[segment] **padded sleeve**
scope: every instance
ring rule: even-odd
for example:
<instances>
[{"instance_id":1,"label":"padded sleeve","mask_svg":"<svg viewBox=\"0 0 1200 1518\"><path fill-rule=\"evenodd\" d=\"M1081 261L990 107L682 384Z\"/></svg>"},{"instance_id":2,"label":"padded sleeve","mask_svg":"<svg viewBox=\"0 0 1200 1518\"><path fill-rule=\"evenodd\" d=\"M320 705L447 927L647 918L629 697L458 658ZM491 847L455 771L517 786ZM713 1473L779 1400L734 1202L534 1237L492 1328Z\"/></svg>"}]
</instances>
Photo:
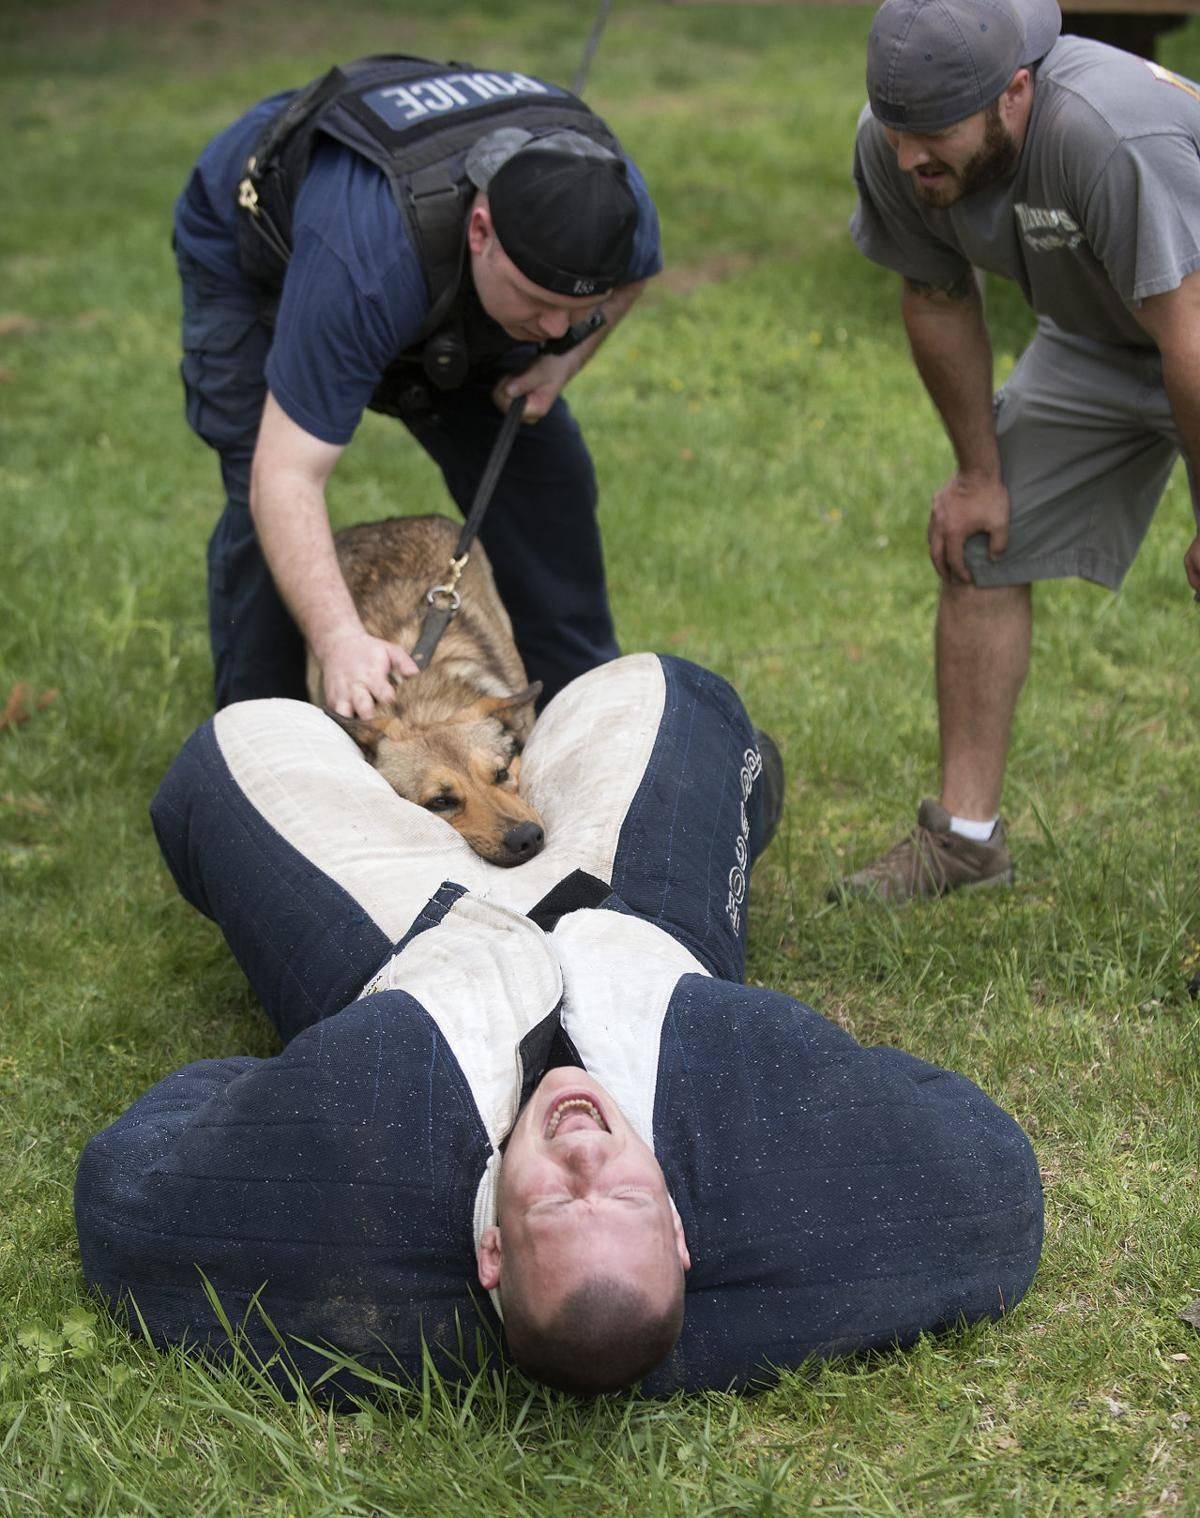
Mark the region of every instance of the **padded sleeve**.
<instances>
[{"instance_id":1,"label":"padded sleeve","mask_svg":"<svg viewBox=\"0 0 1200 1518\"><path fill-rule=\"evenodd\" d=\"M524 757L523 784L546 822L547 853L495 885L493 897L515 903L550 865L554 871L543 890L523 904L526 911L574 867L607 882L628 909L672 935L715 974L738 980L743 971L749 872L764 835L763 781L752 724L737 694L721 677L675 657L637 654L608 663L575 680L555 697L538 721Z\"/></svg>"},{"instance_id":2,"label":"padded sleeve","mask_svg":"<svg viewBox=\"0 0 1200 1518\"><path fill-rule=\"evenodd\" d=\"M244 1319L250 1342L267 1355L275 1343L255 1304L261 1306L308 1377L319 1375L328 1362L296 1341L327 1343L374 1363L419 1372L422 1334L446 1356L455 1352L461 1326L473 1336L471 1204L490 1149L467 1087L428 1016L412 998L395 991L370 998L308 1031L273 1059L236 1058L194 1063L160 1082L85 1148L77 1176L74 1207L86 1278L114 1305L128 1304L158 1343L183 1343L227 1353L227 1341L203 1288L206 1278L235 1326Z\"/></svg>"},{"instance_id":3,"label":"padded sleeve","mask_svg":"<svg viewBox=\"0 0 1200 1518\"><path fill-rule=\"evenodd\" d=\"M671 1358L654 1376L654 1391L757 1382L775 1367L796 1368L809 1356L840 1355L911 1342L918 1334L1003 1315L1021 1300L1033 1277L1042 1246L1043 1212L1038 1164L1023 1130L972 1082L892 1048L866 1049L812 1010L781 995L692 977L681 982L664 1027L655 1113L655 1145L682 1218L692 1254L683 1334Z\"/></svg>"},{"instance_id":4,"label":"padded sleeve","mask_svg":"<svg viewBox=\"0 0 1200 1518\"><path fill-rule=\"evenodd\" d=\"M164 779L150 809L161 850L184 898L215 921L284 1040L356 997L402 939L417 929L434 925L461 891L443 883L473 868L475 856L449 824L398 797L362 756L353 741L317 708L294 700L263 700L228 706L190 738Z\"/></svg>"}]
</instances>

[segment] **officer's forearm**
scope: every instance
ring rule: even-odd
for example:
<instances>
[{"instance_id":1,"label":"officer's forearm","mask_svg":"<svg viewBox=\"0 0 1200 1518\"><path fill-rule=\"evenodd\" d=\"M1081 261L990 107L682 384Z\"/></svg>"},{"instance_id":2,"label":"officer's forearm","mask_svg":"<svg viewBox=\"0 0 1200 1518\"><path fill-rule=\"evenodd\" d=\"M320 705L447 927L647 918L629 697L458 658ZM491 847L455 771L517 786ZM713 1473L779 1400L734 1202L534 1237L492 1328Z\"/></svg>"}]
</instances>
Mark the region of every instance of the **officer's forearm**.
<instances>
[{"instance_id":1,"label":"officer's forearm","mask_svg":"<svg viewBox=\"0 0 1200 1518\"><path fill-rule=\"evenodd\" d=\"M992 388L992 353L978 287L972 274L952 286L934 287L903 281L902 314L916 368L948 432L961 473L999 479L1000 463L995 431Z\"/></svg>"},{"instance_id":2,"label":"officer's forearm","mask_svg":"<svg viewBox=\"0 0 1200 1518\"><path fill-rule=\"evenodd\" d=\"M362 633L362 626L337 564L325 500L325 486L343 448L323 442L297 426L269 392L265 403L251 471L250 508L258 538L276 585L293 617L322 665L329 645L350 633Z\"/></svg>"},{"instance_id":3,"label":"officer's forearm","mask_svg":"<svg viewBox=\"0 0 1200 1518\"><path fill-rule=\"evenodd\" d=\"M255 470L251 498L251 509L261 547L281 596L319 661L324 664L328 648L347 635L362 632L361 622L337 563L323 489L302 475L284 470L266 471Z\"/></svg>"},{"instance_id":4,"label":"officer's forearm","mask_svg":"<svg viewBox=\"0 0 1200 1518\"><path fill-rule=\"evenodd\" d=\"M602 306L605 316L605 324L571 352L570 356L575 360L573 373L577 373L590 359L628 312L646 287L648 279L618 288Z\"/></svg>"}]
</instances>

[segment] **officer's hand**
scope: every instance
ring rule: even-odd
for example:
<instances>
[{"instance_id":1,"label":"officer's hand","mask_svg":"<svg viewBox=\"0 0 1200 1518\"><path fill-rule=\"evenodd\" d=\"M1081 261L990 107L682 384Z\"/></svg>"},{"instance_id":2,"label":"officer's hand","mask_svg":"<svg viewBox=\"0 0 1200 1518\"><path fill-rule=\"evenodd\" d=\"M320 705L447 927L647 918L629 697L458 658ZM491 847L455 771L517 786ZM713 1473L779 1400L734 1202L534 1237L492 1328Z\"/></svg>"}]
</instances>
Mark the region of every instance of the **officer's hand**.
<instances>
[{"instance_id":1,"label":"officer's hand","mask_svg":"<svg viewBox=\"0 0 1200 1518\"><path fill-rule=\"evenodd\" d=\"M574 354L543 354L526 370L519 374L504 376L493 391L493 400L501 412L507 412L513 400L521 394L527 397L523 423L534 423L551 409L563 387L576 371L577 365L573 360Z\"/></svg>"},{"instance_id":2,"label":"officer's hand","mask_svg":"<svg viewBox=\"0 0 1200 1518\"><path fill-rule=\"evenodd\" d=\"M420 672L408 653L399 645L372 636L361 630L344 634L324 648L319 656L326 703L341 715L368 718L374 715L376 702L387 702L393 694L392 676L409 677Z\"/></svg>"},{"instance_id":3,"label":"officer's hand","mask_svg":"<svg viewBox=\"0 0 1200 1518\"><path fill-rule=\"evenodd\" d=\"M1200 532L1193 540L1184 557L1184 566L1190 586L1196 594L1196 599L1200 602Z\"/></svg>"},{"instance_id":4,"label":"officer's hand","mask_svg":"<svg viewBox=\"0 0 1200 1518\"><path fill-rule=\"evenodd\" d=\"M930 558L935 570L943 580L953 579L970 584L972 576L964 558L964 545L967 538L978 532L987 533L989 558L994 560L1004 553L1007 545L1010 504L1007 490L998 478L957 471L934 496L927 533Z\"/></svg>"}]
</instances>

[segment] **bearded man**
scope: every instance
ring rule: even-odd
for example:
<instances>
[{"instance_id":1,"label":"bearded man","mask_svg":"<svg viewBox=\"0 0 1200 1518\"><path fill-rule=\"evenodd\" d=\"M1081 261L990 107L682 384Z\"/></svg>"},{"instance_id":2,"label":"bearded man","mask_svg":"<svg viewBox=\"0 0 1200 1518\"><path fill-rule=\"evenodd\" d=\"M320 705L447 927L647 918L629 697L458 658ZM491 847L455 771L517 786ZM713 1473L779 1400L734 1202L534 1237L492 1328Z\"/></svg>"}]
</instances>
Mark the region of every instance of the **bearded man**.
<instances>
[{"instance_id":1,"label":"bearded man","mask_svg":"<svg viewBox=\"0 0 1200 1518\"><path fill-rule=\"evenodd\" d=\"M915 830L887 853L832 888L831 900L862 893L896 901L1014 878L1000 805L1012 719L1029 664L1033 581L1075 576L1118 589L1139 547L1177 456L1185 456L1196 509L1200 418L1200 90L1157 65L1085 38L1059 37L1061 16L1054 0L886 0L873 21L868 48L868 104L859 121L855 159L858 205L850 227L860 251L902 277L901 312L916 367L949 433L957 468L933 498L928 530L929 554L942 583L935 634L942 774L940 798L921 802ZM1016 281L1037 317L1037 332L1004 387L993 398L991 349L975 268ZM1199 535L1183 555L1187 581L1200 594Z\"/></svg>"}]
</instances>

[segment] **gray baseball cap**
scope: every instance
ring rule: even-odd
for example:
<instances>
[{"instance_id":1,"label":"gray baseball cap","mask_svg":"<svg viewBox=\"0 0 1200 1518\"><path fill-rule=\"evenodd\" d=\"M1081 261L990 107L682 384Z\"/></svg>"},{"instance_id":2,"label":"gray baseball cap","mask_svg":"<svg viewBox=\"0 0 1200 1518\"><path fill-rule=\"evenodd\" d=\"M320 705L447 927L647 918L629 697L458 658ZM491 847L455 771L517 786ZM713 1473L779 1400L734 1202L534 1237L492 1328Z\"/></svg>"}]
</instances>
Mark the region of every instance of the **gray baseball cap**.
<instances>
[{"instance_id":1,"label":"gray baseball cap","mask_svg":"<svg viewBox=\"0 0 1200 1518\"><path fill-rule=\"evenodd\" d=\"M465 171L471 182L479 189L486 191L492 178L505 163L525 149L535 148L540 151L553 151L561 154L614 161L615 155L600 143L569 129L561 129L538 136L520 127L502 127L491 132L474 144L465 159Z\"/></svg>"},{"instance_id":2,"label":"gray baseball cap","mask_svg":"<svg viewBox=\"0 0 1200 1518\"><path fill-rule=\"evenodd\" d=\"M883 125L902 131L937 132L983 109L1000 96L1018 68L1035 63L1049 51L1061 32L1062 17L1056 0L886 0L874 17L868 41L867 85L872 113Z\"/></svg>"}]
</instances>

